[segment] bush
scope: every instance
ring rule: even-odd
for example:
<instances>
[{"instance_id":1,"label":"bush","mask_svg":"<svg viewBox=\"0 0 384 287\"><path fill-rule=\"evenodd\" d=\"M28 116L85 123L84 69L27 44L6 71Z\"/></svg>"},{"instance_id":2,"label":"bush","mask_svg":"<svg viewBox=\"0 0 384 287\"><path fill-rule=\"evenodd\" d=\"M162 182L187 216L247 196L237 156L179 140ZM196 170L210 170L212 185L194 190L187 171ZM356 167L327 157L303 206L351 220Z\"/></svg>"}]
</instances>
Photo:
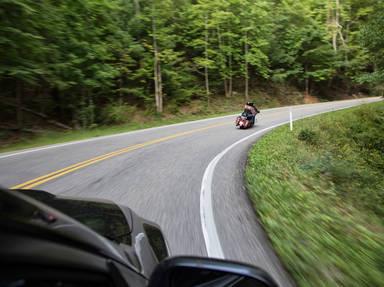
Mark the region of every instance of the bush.
<instances>
[{"instance_id":1,"label":"bush","mask_svg":"<svg viewBox=\"0 0 384 287\"><path fill-rule=\"evenodd\" d=\"M312 145L316 144L318 140L318 135L313 131L307 128L300 130L299 134L298 135L298 139Z\"/></svg>"},{"instance_id":2,"label":"bush","mask_svg":"<svg viewBox=\"0 0 384 287\"><path fill-rule=\"evenodd\" d=\"M103 122L106 124L121 124L129 122L133 119L134 114L136 110L136 106L130 106L126 104L115 103L111 103L104 108L103 113Z\"/></svg>"}]
</instances>

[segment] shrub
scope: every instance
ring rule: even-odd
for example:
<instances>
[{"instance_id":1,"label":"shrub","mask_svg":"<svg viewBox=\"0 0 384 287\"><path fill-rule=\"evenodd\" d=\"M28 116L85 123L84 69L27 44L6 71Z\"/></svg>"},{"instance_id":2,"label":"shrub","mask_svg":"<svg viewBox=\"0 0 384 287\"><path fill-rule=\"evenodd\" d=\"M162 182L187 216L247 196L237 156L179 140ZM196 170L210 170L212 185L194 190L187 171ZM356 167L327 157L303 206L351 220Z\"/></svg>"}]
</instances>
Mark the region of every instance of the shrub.
<instances>
[{"instance_id":1,"label":"shrub","mask_svg":"<svg viewBox=\"0 0 384 287\"><path fill-rule=\"evenodd\" d=\"M126 104L115 103L111 103L104 108L103 113L103 122L106 124L121 124L126 123L131 121L136 110L136 106L130 106Z\"/></svg>"},{"instance_id":2,"label":"shrub","mask_svg":"<svg viewBox=\"0 0 384 287\"><path fill-rule=\"evenodd\" d=\"M303 141L309 144L314 145L317 143L318 139L318 135L314 131L307 128L301 129L298 135L298 139L301 141Z\"/></svg>"}]
</instances>

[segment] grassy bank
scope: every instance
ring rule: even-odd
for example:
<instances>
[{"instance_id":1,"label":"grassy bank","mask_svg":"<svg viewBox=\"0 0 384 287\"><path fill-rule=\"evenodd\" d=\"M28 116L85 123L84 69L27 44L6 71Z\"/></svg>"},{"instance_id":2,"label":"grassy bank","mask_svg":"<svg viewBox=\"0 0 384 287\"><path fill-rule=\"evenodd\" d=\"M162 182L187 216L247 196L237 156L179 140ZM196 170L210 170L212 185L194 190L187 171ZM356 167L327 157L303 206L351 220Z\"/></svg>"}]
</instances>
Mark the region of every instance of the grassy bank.
<instances>
[{"instance_id":1,"label":"grassy bank","mask_svg":"<svg viewBox=\"0 0 384 287\"><path fill-rule=\"evenodd\" d=\"M264 136L251 150L246 171L249 194L268 234L277 252L299 286L382 286L384 279L384 104L382 102L319 116L295 122L293 133L286 125Z\"/></svg>"}]
</instances>

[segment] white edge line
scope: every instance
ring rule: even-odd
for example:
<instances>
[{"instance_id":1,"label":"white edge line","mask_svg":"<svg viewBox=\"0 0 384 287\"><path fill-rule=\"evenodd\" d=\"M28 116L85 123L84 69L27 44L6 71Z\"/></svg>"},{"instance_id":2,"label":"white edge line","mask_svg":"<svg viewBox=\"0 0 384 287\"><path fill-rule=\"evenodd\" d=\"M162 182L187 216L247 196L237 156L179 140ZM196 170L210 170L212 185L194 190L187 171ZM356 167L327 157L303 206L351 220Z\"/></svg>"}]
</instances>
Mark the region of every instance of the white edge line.
<instances>
[{"instance_id":1,"label":"white edge line","mask_svg":"<svg viewBox=\"0 0 384 287\"><path fill-rule=\"evenodd\" d=\"M169 127L173 127L187 125L197 123L205 122L229 117L233 117L233 114L229 115L211 118L191 121L162 126L138 130L109 135L97 137L81 140L44 146L39 148L32 148L21 150L22 151L12 152L0 153L0 159L21 155L50 149L67 146L84 143L122 136L150 131L168 128ZM280 107L262 110L265 112L277 110L284 109L291 107L300 107L304 106L307 107L312 105L327 104L331 103L342 102L357 101L366 99L371 100L378 100L379 98L370 97L370 98L355 99L338 101L326 102L310 104L306 104Z\"/></svg>"},{"instance_id":2,"label":"white edge line","mask_svg":"<svg viewBox=\"0 0 384 287\"><path fill-rule=\"evenodd\" d=\"M203 234L208 257L223 259L225 258L217 230L214 218L212 198L212 182L215 169L218 163L226 153L239 144L257 135L278 127L289 123L289 120L258 131L239 140L229 146L213 158L205 170L202 181L200 193L200 216ZM294 121L307 118L326 113L350 108L359 105L349 106L330 110L316 113L298 118L293 120Z\"/></svg>"},{"instance_id":3,"label":"white edge line","mask_svg":"<svg viewBox=\"0 0 384 287\"><path fill-rule=\"evenodd\" d=\"M260 133L278 126L278 125L267 128L263 129L240 140L234 143L228 147L220 153L210 162L205 171L203 177L201 186L200 199L200 214L202 227L207 253L209 257L225 259L224 255L219 238L214 218L212 202L212 183L214 171L217 164L224 155L235 146Z\"/></svg>"}]
</instances>

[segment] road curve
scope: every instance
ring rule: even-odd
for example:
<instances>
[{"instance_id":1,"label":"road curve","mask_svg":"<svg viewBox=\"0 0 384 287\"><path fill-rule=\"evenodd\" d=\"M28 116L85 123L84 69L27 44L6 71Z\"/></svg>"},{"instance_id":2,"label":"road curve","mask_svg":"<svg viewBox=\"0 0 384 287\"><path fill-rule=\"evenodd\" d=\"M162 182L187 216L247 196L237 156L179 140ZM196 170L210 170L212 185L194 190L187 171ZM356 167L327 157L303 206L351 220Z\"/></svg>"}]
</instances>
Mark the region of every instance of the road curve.
<instances>
[{"instance_id":1,"label":"road curve","mask_svg":"<svg viewBox=\"0 0 384 287\"><path fill-rule=\"evenodd\" d=\"M234 116L229 116L131 132L81 141L10 153L0 154L0 185L8 187L18 186L41 189L57 194L86 197L94 197L110 199L129 206L140 215L156 222L161 226L169 242L173 255L215 255L260 266L269 272L278 282L280 286L294 286L273 251L266 236L255 215L243 184L243 173L248 150L255 141L272 127L285 123L289 118L289 110L292 110L294 119L381 100L378 98L360 99L262 110L255 127L247 130L237 130L234 126Z\"/></svg>"}]
</instances>

